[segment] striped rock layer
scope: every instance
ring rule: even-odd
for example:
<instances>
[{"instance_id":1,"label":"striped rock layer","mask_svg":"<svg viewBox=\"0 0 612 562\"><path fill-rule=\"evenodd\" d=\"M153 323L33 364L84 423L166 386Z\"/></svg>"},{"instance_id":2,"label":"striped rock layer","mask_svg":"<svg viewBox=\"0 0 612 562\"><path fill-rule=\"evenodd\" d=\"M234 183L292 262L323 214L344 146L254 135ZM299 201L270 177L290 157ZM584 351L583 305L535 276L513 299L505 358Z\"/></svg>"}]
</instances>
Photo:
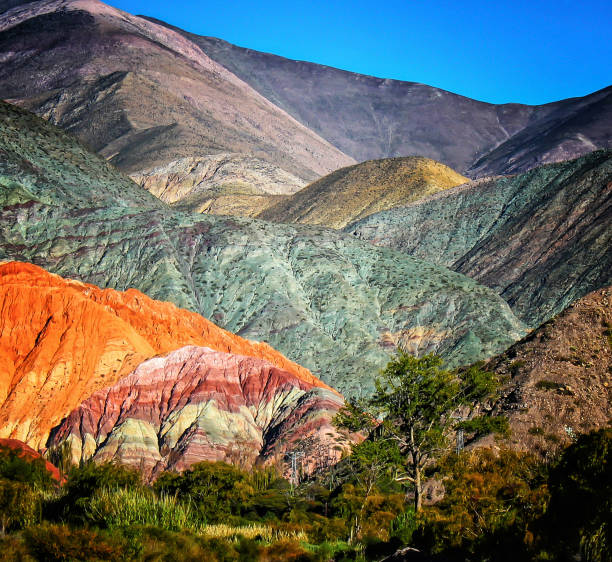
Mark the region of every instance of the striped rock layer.
<instances>
[{"instance_id":1,"label":"striped rock layer","mask_svg":"<svg viewBox=\"0 0 612 562\"><path fill-rule=\"evenodd\" d=\"M0 437L19 439L36 448L44 445L50 430L85 399L97 390L113 384L145 360L190 344L204 346L219 351L244 355L262 359L313 386L325 386L307 370L290 361L266 344L248 341L219 328L199 315L179 308L169 303L152 300L136 290L121 292L62 278L31 264L11 262L0 265Z\"/></svg>"},{"instance_id":2,"label":"striped rock layer","mask_svg":"<svg viewBox=\"0 0 612 562\"><path fill-rule=\"evenodd\" d=\"M321 446L334 455L340 455L339 451L333 449L337 435L330 421L344 401L337 393L317 385L261 359L216 351L205 347L187 346L160 357L156 357L142 363L133 372L112 386L98 391L76 408L53 433L50 444L56 447L68 441L74 461L92 459L101 462L111 460L139 468L146 475L154 477L164 469L182 470L196 462L204 460L223 460L248 466L255 461L278 461L289 450L309 442L317 446L304 454L320 454Z\"/></svg>"}]
</instances>

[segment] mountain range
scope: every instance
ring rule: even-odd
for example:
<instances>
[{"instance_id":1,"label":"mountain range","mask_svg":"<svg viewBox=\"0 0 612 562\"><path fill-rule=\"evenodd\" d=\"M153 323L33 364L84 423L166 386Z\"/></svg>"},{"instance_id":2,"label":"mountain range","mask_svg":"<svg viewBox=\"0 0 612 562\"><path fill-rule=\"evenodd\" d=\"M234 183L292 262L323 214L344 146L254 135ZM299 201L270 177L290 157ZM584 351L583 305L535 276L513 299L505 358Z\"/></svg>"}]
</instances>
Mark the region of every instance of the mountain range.
<instances>
[{"instance_id":1,"label":"mountain range","mask_svg":"<svg viewBox=\"0 0 612 562\"><path fill-rule=\"evenodd\" d=\"M0 167L0 438L39 449L68 450L74 461L113 460L139 468L150 480L165 470L183 470L199 460L224 460L246 465L278 462L288 451L317 442L306 456L311 469L322 454L333 463L345 446L331 421L346 397L367 397L374 391L375 377L399 347L417 356L436 352L448 369L480 362L507 380L500 399L485 411L507 414L515 436L513 445L543 452L572 440L570 431L586 431L609 423L612 265L612 86L586 96L539 106L487 104L422 84L371 77L237 47L220 39L198 36L146 17L131 15L94 0L0 1Z\"/></svg>"},{"instance_id":2,"label":"mountain range","mask_svg":"<svg viewBox=\"0 0 612 562\"><path fill-rule=\"evenodd\" d=\"M94 0L41 0L33 2L3 2L0 17L0 97L29 109L69 131L170 204L186 198L188 207L201 212L254 214L279 201L269 195L290 194L331 171L365 160L414 155L432 158L469 177L521 172L545 163L559 161L611 146L608 124L612 118L612 89L608 88L587 96L535 107L517 104L491 105L425 85L371 77L240 48L216 38L201 37L147 18L132 16Z\"/></svg>"}]
</instances>

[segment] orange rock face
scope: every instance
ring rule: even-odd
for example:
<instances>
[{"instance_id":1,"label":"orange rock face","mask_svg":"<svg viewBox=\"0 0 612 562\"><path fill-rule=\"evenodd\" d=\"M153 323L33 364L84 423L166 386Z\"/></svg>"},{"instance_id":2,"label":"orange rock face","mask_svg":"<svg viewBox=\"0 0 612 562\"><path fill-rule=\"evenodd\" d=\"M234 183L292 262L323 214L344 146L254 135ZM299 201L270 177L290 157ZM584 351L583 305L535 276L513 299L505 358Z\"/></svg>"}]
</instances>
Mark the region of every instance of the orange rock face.
<instances>
[{"instance_id":1,"label":"orange rock face","mask_svg":"<svg viewBox=\"0 0 612 562\"><path fill-rule=\"evenodd\" d=\"M136 290L121 292L62 278L31 264L8 262L0 266L0 436L19 439L36 448L44 447L49 431L85 399L98 390L113 384L146 359L188 345L206 346L214 350L260 358L296 375L310 384L328 388L306 369L292 362L266 344L250 342L219 328L199 315L178 308L172 304L153 300Z\"/></svg>"}]
</instances>

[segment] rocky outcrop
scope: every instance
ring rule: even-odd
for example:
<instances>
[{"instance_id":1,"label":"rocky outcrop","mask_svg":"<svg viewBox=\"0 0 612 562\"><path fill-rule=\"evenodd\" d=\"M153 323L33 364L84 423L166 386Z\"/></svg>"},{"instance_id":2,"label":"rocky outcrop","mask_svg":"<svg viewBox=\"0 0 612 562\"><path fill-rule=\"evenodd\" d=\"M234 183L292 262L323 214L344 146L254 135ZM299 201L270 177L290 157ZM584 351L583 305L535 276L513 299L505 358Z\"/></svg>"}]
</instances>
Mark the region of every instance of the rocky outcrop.
<instances>
[{"instance_id":1,"label":"rocky outcrop","mask_svg":"<svg viewBox=\"0 0 612 562\"><path fill-rule=\"evenodd\" d=\"M546 454L570 443L577 435L608 426L612 417L612 288L608 287L591 293L571 305L564 311L513 346L504 354L490 361L486 367L510 379L503 391L503 398L494 408L493 413L508 415L512 431L511 440L514 446Z\"/></svg>"},{"instance_id":2,"label":"rocky outcrop","mask_svg":"<svg viewBox=\"0 0 612 562\"><path fill-rule=\"evenodd\" d=\"M354 161L260 95L251 87L204 54L197 45L170 29L115 9L95 0L41 0L0 9L0 98L10 100L33 111L69 131L124 171L139 177L184 158L206 159L212 155L231 153L248 157L225 169L227 182L235 183L259 174L262 161L266 163L268 180L276 190L292 192L297 181L307 182ZM192 179L187 177L179 189L187 189ZM163 183L164 171L154 183Z\"/></svg>"},{"instance_id":3,"label":"rocky outcrop","mask_svg":"<svg viewBox=\"0 0 612 562\"><path fill-rule=\"evenodd\" d=\"M373 375L388 362L395 338L409 337L418 353L437 351L452 364L467 363L499 353L524 334L523 327L500 297L462 275L400 253L376 247L339 232L301 225L287 226L253 220L181 213L172 209L125 178L115 184L107 163L98 157L99 175L94 168L95 155L89 155L88 166L81 170L77 154L83 147L55 127L7 104L0 104L0 149L4 151L0 166L0 181L5 202L0 209L0 258L38 263L53 272L100 286L118 289L137 288L152 298L171 301L181 307L201 314L222 327L251 340L265 341L345 394L369 393L373 386Z\"/></svg>"},{"instance_id":4,"label":"rocky outcrop","mask_svg":"<svg viewBox=\"0 0 612 562\"><path fill-rule=\"evenodd\" d=\"M506 300L517 315L530 326L535 327L590 291L612 283L612 162L612 151L599 151L572 161L546 166L513 177L484 179L444 191L405 207L374 214L346 228L345 232L359 238L446 266L492 288Z\"/></svg>"},{"instance_id":5,"label":"rocky outcrop","mask_svg":"<svg viewBox=\"0 0 612 562\"><path fill-rule=\"evenodd\" d=\"M259 214L259 218L276 222L309 224L340 228L374 213L404 205L424 197L469 181L443 164L425 158L409 157L370 161L338 170L322 178Z\"/></svg>"},{"instance_id":6,"label":"rocky outcrop","mask_svg":"<svg viewBox=\"0 0 612 562\"><path fill-rule=\"evenodd\" d=\"M530 106L513 103L495 105L474 100L423 84L366 76L312 63L293 60L236 46L216 38L198 36L176 28L172 28L202 48L206 54L246 82L268 99L357 161L414 155L432 158L470 177L517 173L548 163L570 159L603 148L612 148L609 124L612 120L612 86L581 98L573 98L539 106Z\"/></svg>"},{"instance_id":7,"label":"rocky outcrop","mask_svg":"<svg viewBox=\"0 0 612 562\"><path fill-rule=\"evenodd\" d=\"M123 293L61 278L32 265L12 262L0 266L0 436L20 439L37 448L43 445L51 428L87 397L97 390L115 382L130 372L144 360L189 344L202 345L224 352L238 353L267 360L313 385L325 386L307 370L293 363L265 344L250 342L219 328L197 314L180 309L169 303L155 301L133 289Z\"/></svg>"},{"instance_id":8,"label":"rocky outcrop","mask_svg":"<svg viewBox=\"0 0 612 562\"><path fill-rule=\"evenodd\" d=\"M40 453L39 453L21 441L13 439L0 438L0 454L5 450L11 452L16 452L18 456L29 461L37 461L43 458ZM51 476L56 482L60 482L63 479L58 468L48 461L44 461L44 465Z\"/></svg>"},{"instance_id":9,"label":"rocky outcrop","mask_svg":"<svg viewBox=\"0 0 612 562\"><path fill-rule=\"evenodd\" d=\"M170 204L177 203L178 208L188 211L221 215L254 216L266 208L279 202L283 195L297 191L306 185L305 181L260 159L234 154L223 154L200 158L184 158L140 175L134 173L131 178L163 201Z\"/></svg>"},{"instance_id":10,"label":"rocky outcrop","mask_svg":"<svg viewBox=\"0 0 612 562\"><path fill-rule=\"evenodd\" d=\"M142 363L130 374L112 386L99 391L79 405L53 433L50 445L55 446L68 441L74 460L114 461L140 468L146 475L153 476L166 469L182 470L201 460L221 460L249 466L255 462L282 462L284 454L298 447L300 442L314 441L317 451L323 450L337 460L342 450L333 449L339 436L330 421L344 402L337 393L313 384L268 362L250 357L213 351L204 347L188 346ZM314 447L309 456L316 454Z\"/></svg>"}]
</instances>

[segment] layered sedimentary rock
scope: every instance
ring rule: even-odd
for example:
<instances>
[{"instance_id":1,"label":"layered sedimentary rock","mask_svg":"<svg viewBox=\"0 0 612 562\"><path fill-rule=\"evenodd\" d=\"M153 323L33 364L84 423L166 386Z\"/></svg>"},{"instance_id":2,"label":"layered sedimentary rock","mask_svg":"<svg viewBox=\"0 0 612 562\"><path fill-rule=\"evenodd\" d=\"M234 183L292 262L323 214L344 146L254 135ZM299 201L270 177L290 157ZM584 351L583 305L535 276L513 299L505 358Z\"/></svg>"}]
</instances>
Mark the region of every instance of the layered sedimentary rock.
<instances>
[{"instance_id":1,"label":"layered sedimentary rock","mask_svg":"<svg viewBox=\"0 0 612 562\"><path fill-rule=\"evenodd\" d=\"M0 455L5 450L12 452L16 452L18 456L29 461L36 461L42 459L42 455L21 441L13 439L0 438ZM53 479L59 482L62 478L59 469L48 461L44 461L44 464L47 470L51 475Z\"/></svg>"},{"instance_id":2,"label":"layered sedimentary rock","mask_svg":"<svg viewBox=\"0 0 612 562\"><path fill-rule=\"evenodd\" d=\"M503 399L494 407L494 413L508 416L512 430L511 441L516 446L545 454L571 442L578 435L609 425L612 415L612 288L608 287L591 293L571 305L559 315L510 348L507 352L489 362L486 367L510 379L503 391Z\"/></svg>"},{"instance_id":3,"label":"layered sedimentary rock","mask_svg":"<svg viewBox=\"0 0 612 562\"><path fill-rule=\"evenodd\" d=\"M130 374L112 386L99 391L83 402L53 433L51 447L67 441L70 445L74 460L112 460L137 467L153 477L160 471L168 469L182 470L201 460L221 460L249 465L256 461L281 461L285 453L310 440L317 446L305 454L311 455L322 447L335 458L342 452L334 448L338 435L330 421L344 402L337 393L316 385L260 359L213 351L204 347L188 346L142 363Z\"/></svg>"},{"instance_id":4,"label":"layered sedimentary rock","mask_svg":"<svg viewBox=\"0 0 612 562\"><path fill-rule=\"evenodd\" d=\"M484 179L444 191L410 205L374 214L345 228L345 232L374 244L392 248L448 267L492 288L506 300L517 315L530 326L535 327L590 291L612 284L612 151L598 151L575 160L543 167L512 177Z\"/></svg>"},{"instance_id":5,"label":"layered sedimentary rock","mask_svg":"<svg viewBox=\"0 0 612 562\"><path fill-rule=\"evenodd\" d=\"M62 278L29 264L11 262L0 266L0 436L20 439L37 448L43 445L51 428L90 394L129 373L144 360L188 344L205 345L218 351L237 353L265 359L315 385L323 385L305 369L293 363L265 344L250 342L219 328L197 314L180 309L169 303L155 301L133 289L124 293Z\"/></svg>"},{"instance_id":6,"label":"layered sedimentary rock","mask_svg":"<svg viewBox=\"0 0 612 562\"><path fill-rule=\"evenodd\" d=\"M467 363L496 354L524 335L523 327L500 297L462 275L424 261L363 242L339 232L307 226L285 226L261 221L178 213L124 177L102 160L89 153L84 163L78 158L84 147L53 126L13 106L0 103L0 149L4 151L0 166L3 204L0 210L0 258L33 262L57 273L101 286L124 290L133 286L153 298L166 300L203 315L222 327L251 340L265 341L339 390L355 394L371 391L374 374L387 363L397 341L408 341L415 352L437 351L452 364Z\"/></svg>"},{"instance_id":7,"label":"layered sedimentary rock","mask_svg":"<svg viewBox=\"0 0 612 562\"><path fill-rule=\"evenodd\" d=\"M290 197L286 198L259 214L259 218L276 222L309 224L340 228L374 213L404 205L424 197L466 182L469 180L440 163L425 158L409 157L370 161L338 170L314 182Z\"/></svg>"},{"instance_id":8,"label":"layered sedimentary rock","mask_svg":"<svg viewBox=\"0 0 612 562\"><path fill-rule=\"evenodd\" d=\"M237 182L258 172L261 160L268 164L267 180L276 190L293 192L297 181L309 181L354 161L270 102L233 74L211 59L196 45L172 30L113 8L95 0L42 0L0 7L0 98L14 101L68 130L124 171L139 177L183 158L205 159L212 155L235 153L248 157L226 169L226 181ZM163 183L163 171L155 183Z\"/></svg>"}]
</instances>

